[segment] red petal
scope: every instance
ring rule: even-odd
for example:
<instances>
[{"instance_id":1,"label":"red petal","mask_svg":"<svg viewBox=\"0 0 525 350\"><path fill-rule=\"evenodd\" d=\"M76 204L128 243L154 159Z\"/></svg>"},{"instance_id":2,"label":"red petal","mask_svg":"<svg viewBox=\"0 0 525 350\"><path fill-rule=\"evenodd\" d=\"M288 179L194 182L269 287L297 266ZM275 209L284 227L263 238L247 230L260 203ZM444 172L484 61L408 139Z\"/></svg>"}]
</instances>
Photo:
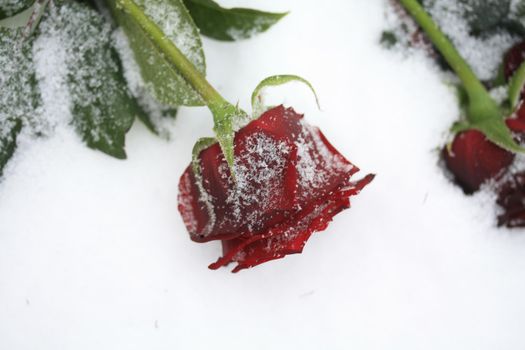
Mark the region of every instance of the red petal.
<instances>
[{"instance_id":1,"label":"red petal","mask_svg":"<svg viewBox=\"0 0 525 350\"><path fill-rule=\"evenodd\" d=\"M504 61L504 75L507 80L509 80L515 72L525 60L525 40L515 45L505 54Z\"/></svg>"},{"instance_id":2,"label":"red petal","mask_svg":"<svg viewBox=\"0 0 525 350\"><path fill-rule=\"evenodd\" d=\"M514 132L520 134L524 134L525 132L525 120L520 118L509 118L505 120L507 127L513 131Z\"/></svg>"},{"instance_id":3,"label":"red petal","mask_svg":"<svg viewBox=\"0 0 525 350\"><path fill-rule=\"evenodd\" d=\"M212 270L233 262L239 263L231 272L237 272L243 269L252 267L271 260L278 259L290 254L301 253L307 241L313 232L324 230L335 215L341 211L350 207L349 196L358 194L360 190L373 180L374 175L368 175L357 182L341 188L324 198L320 198L310 204L291 219L273 228L271 232L246 239L242 238L222 241L224 256L209 266Z\"/></svg>"},{"instance_id":4,"label":"red petal","mask_svg":"<svg viewBox=\"0 0 525 350\"><path fill-rule=\"evenodd\" d=\"M522 99L519 104L514 113L512 117L505 120L507 125L513 132L517 133L520 138L524 138L522 137L525 136L525 104Z\"/></svg>"},{"instance_id":5,"label":"red petal","mask_svg":"<svg viewBox=\"0 0 525 350\"><path fill-rule=\"evenodd\" d=\"M472 193L478 190L482 183L490 179L494 179L510 166L514 158L513 154L497 146L491 142L480 132L476 130L468 130L457 135L454 139L452 146L451 152L444 148L443 152L446 166L454 176L457 184L462 187L466 193Z\"/></svg>"},{"instance_id":6,"label":"red petal","mask_svg":"<svg viewBox=\"0 0 525 350\"><path fill-rule=\"evenodd\" d=\"M525 171L514 175L499 188L498 195L497 204L501 206L504 213L498 216L498 225L502 226L504 225L508 227L525 227Z\"/></svg>"}]
</instances>

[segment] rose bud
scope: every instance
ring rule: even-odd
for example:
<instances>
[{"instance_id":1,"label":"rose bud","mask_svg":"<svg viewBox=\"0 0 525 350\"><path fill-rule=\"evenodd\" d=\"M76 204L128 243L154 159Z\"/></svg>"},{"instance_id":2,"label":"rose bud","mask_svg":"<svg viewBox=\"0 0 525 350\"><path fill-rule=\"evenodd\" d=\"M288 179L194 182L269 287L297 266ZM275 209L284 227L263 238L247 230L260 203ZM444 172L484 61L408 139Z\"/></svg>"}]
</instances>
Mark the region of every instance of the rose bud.
<instances>
[{"instance_id":1,"label":"rose bud","mask_svg":"<svg viewBox=\"0 0 525 350\"><path fill-rule=\"evenodd\" d=\"M490 179L496 179L506 171L510 166L515 158L514 154L501 148L490 141L479 131L471 129L460 133L456 135L450 148L445 147L443 150L443 157L447 168L452 174L457 185L461 187L465 193L470 194L478 190L483 183ZM505 120L506 125L514 134L515 140L521 143L525 142L525 104L521 103L513 116Z\"/></svg>"},{"instance_id":2,"label":"rose bud","mask_svg":"<svg viewBox=\"0 0 525 350\"><path fill-rule=\"evenodd\" d=\"M502 209L503 213L498 216L498 226L506 226L510 228L515 227L525 227L525 170L518 173L511 175L509 179L498 186L496 190L498 196L496 202ZM506 120L507 126L513 130L518 140L522 143L525 141L525 106L522 102L516 113L516 118L510 118Z\"/></svg>"},{"instance_id":3,"label":"rose bud","mask_svg":"<svg viewBox=\"0 0 525 350\"><path fill-rule=\"evenodd\" d=\"M525 40L515 45L505 54L503 64L503 68L505 79L509 80L512 76L518 69L525 60Z\"/></svg>"},{"instance_id":4,"label":"rose bud","mask_svg":"<svg viewBox=\"0 0 525 350\"><path fill-rule=\"evenodd\" d=\"M455 136L450 150L444 149L443 153L446 165L453 175L457 184L461 186L466 193L471 193L477 191L481 184L490 179L495 179L505 171L512 163L515 155L499 147L490 141L480 132L476 130L468 130ZM511 48L504 57L504 74L508 80L516 71L525 59L525 40ZM525 104L520 101L513 115L505 120L507 127L514 132L515 139L522 144L525 140Z\"/></svg>"},{"instance_id":5,"label":"rose bud","mask_svg":"<svg viewBox=\"0 0 525 350\"><path fill-rule=\"evenodd\" d=\"M498 226L517 227L525 227L525 172L522 172L512 175L512 177L498 188L498 193L497 204L503 209L503 214L498 216Z\"/></svg>"},{"instance_id":6,"label":"rose bud","mask_svg":"<svg viewBox=\"0 0 525 350\"><path fill-rule=\"evenodd\" d=\"M374 175L369 175L353 183L349 178L360 170L343 157L327 140L320 130L307 124L293 109L279 106L266 112L235 133L234 146L235 161L234 166L236 176L232 177L219 145L215 144L200 152L197 162L200 167L200 174L196 174L190 165L180 179L178 208L192 240L198 242L222 240L223 256L209 267L215 269L233 262L237 263L234 272L294 253L300 253L313 232L324 230L334 215L350 207L349 197L356 194L373 179Z\"/></svg>"},{"instance_id":7,"label":"rose bud","mask_svg":"<svg viewBox=\"0 0 525 350\"><path fill-rule=\"evenodd\" d=\"M514 159L514 154L503 149L493 143L486 138L484 134L479 131L471 129L460 133L456 135L450 148L445 147L443 150L443 156L446 166L453 176L456 183L463 189L465 193L470 194L478 190L485 181L496 178L506 170L512 163Z\"/></svg>"},{"instance_id":8,"label":"rose bud","mask_svg":"<svg viewBox=\"0 0 525 350\"><path fill-rule=\"evenodd\" d=\"M483 183L490 179L497 179L509 168L515 157L514 153L525 153L525 148L519 145L512 133L514 127L521 128L522 121L519 117L520 113L516 113L517 118L507 122L500 102L490 94L486 87L454 45L441 29L421 2L416 0L397 0L427 35L428 38L460 81L460 107L464 113L462 121L455 124L453 128L457 133L449 147L445 147L442 152L445 165L452 174L456 183L467 193L472 193L478 190ZM523 52L525 44L516 46L509 51L504 59L503 74L517 76L510 82L508 96L511 108L515 109L518 105L518 100L524 80L519 67L524 57ZM515 75L516 70L520 73Z\"/></svg>"}]
</instances>

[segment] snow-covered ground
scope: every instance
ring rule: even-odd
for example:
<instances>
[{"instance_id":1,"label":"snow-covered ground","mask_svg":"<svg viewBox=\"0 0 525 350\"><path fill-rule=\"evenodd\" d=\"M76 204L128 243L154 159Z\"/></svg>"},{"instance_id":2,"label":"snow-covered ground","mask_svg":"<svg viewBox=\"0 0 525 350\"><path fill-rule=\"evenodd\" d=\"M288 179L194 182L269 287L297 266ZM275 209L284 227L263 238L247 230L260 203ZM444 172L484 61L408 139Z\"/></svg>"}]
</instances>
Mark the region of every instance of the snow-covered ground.
<instances>
[{"instance_id":1,"label":"snow-covered ground","mask_svg":"<svg viewBox=\"0 0 525 350\"><path fill-rule=\"evenodd\" d=\"M172 127L172 140L168 142L152 135L138 122L127 136L128 161L119 161L84 147L72 129L64 126L52 137L22 144L0 185L0 349L371 349L523 349L525 345L525 230L512 231L495 228L495 208L487 194L467 197L447 180L438 165L437 149L446 140L446 131L458 114L453 92L444 85L432 64L417 54L408 57L382 49L377 43L384 25L383 0L269 0L263 1L223 0L223 6L243 5L277 11L288 10L292 13L267 33L236 44L204 40L210 81L230 100L249 110L250 92L261 79L277 73L295 73L312 81L321 99L322 111L318 111L308 90L297 84L271 90L268 101L293 106L321 128L336 147L365 172L378 173L376 180L352 201L353 208L338 215L326 231L313 236L302 255L291 256L233 275L228 268L210 272L206 266L221 254L220 243L197 244L190 241L177 210L177 186L179 177L190 160L191 147L198 137L211 135L211 116L205 108L182 108Z\"/></svg>"}]
</instances>

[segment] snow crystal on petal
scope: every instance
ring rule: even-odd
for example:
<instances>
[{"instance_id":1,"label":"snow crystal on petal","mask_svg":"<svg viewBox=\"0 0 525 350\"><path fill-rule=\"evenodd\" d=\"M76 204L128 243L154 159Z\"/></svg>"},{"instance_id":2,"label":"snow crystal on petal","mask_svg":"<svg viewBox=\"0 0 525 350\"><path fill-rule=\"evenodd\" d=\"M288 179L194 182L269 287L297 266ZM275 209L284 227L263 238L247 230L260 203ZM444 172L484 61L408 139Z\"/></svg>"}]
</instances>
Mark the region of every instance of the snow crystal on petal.
<instances>
[{"instance_id":1,"label":"snow crystal on petal","mask_svg":"<svg viewBox=\"0 0 525 350\"><path fill-rule=\"evenodd\" d=\"M283 186L285 168L291 148L286 142L275 139L265 134L258 132L246 137L243 141L244 148L243 152L235 156L235 183L230 183L227 202L234 205L234 215L237 220L246 220L248 227L252 229L256 225L264 211L271 209L275 202L275 196ZM229 176L227 165L223 163L219 170L222 177ZM251 206L257 206L257 210L245 210Z\"/></svg>"},{"instance_id":2,"label":"snow crystal on petal","mask_svg":"<svg viewBox=\"0 0 525 350\"><path fill-rule=\"evenodd\" d=\"M298 137L296 143L298 154L297 169L299 176L299 182L301 187L306 190L306 194L311 193L316 190L325 186L327 180L334 177L334 174L340 174L352 171L353 165L349 163L340 155L332 152L324 143L321 139L317 128L313 127L302 121L303 127L302 133Z\"/></svg>"},{"instance_id":3,"label":"snow crystal on petal","mask_svg":"<svg viewBox=\"0 0 525 350\"><path fill-rule=\"evenodd\" d=\"M178 199L178 203L183 220L189 232L193 232L197 231L198 222L193 209L193 203L196 201L192 194L192 185L191 177L189 173L185 173L183 177L181 178L179 187L180 193Z\"/></svg>"}]
</instances>

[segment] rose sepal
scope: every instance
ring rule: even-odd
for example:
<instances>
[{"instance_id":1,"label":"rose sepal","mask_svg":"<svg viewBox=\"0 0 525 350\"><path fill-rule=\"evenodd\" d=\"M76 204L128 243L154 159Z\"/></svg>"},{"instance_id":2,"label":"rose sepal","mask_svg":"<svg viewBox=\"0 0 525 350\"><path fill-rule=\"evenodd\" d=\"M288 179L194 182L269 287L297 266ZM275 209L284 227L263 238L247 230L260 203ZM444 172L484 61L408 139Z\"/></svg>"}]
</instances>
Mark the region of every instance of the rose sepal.
<instances>
[{"instance_id":1,"label":"rose sepal","mask_svg":"<svg viewBox=\"0 0 525 350\"><path fill-rule=\"evenodd\" d=\"M525 62L522 63L518 69L513 75L509 82L508 89L508 93L510 105L512 109L516 109L518 106L521 99L522 93L525 86Z\"/></svg>"},{"instance_id":2,"label":"rose sepal","mask_svg":"<svg viewBox=\"0 0 525 350\"><path fill-rule=\"evenodd\" d=\"M315 98L316 103L319 110L321 109L319 99L317 94L312 84L307 80L297 75L285 74L287 75L276 75L270 76L262 80L256 87L253 92L251 97L252 109L252 120L257 118L269 108L263 104L262 93L265 88L273 86L277 86L285 84L291 82L299 82L305 84L312 92Z\"/></svg>"},{"instance_id":3,"label":"rose sepal","mask_svg":"<svg viewBox=\"0 0 525 350\"><path fill-rule=\"evenodd\" d=\"M221 149L230 169L231 174L235 179L234 162L234 134L249 118L246 112L245 112L237 106L235 106L225 101L218 103L210 103L208 106L213 115L214 125L213 130L215 134L216 138L220 145Z\"/></svg>"}]
</instances>

